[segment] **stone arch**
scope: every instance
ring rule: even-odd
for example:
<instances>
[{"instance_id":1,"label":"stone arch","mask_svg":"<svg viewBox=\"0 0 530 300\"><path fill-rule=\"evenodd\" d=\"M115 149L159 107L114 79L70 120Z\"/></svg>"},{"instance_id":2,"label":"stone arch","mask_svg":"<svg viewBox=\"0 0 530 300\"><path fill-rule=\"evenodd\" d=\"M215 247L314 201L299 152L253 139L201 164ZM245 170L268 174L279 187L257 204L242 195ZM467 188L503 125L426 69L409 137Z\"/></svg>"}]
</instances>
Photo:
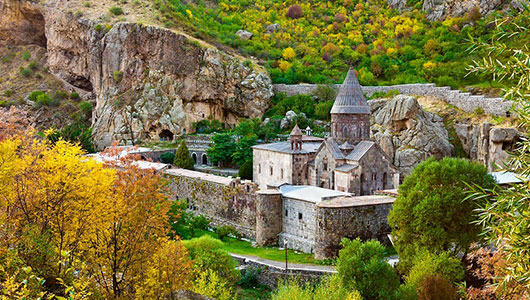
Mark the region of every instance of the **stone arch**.
<instances>
[{"instance_id":1,"label":"stone arch","mask_svg":"<svg viewBox=\"0 0 530 300\"><path fill-rule=\"evenodd\" d=\"M208 160L207 155L203 153L201 157L201 161L203 165L207 165L208 164Z\"/></svg>"},{"instance_id":2,"label":"stone arch","mask_svg":"<svg viewBox=\"0 0 530 300\"><path fill-rule=\"evenodd\" d=\"M174 133L167 129L163 129L159 134L159 137L161 141L172 141L174 137Z\"/></svg>"},{"instance_id":3,"label":"stone arch","mask_svg":"<svg viewBox=\"0 0 530 300\"><path fill-rule=\"evenodd\" d=\"M197 164L197 160L198 158L196 153L194 151L192 154L192 159L194 160L194 164Z\"/></svg>"}]
</instances>

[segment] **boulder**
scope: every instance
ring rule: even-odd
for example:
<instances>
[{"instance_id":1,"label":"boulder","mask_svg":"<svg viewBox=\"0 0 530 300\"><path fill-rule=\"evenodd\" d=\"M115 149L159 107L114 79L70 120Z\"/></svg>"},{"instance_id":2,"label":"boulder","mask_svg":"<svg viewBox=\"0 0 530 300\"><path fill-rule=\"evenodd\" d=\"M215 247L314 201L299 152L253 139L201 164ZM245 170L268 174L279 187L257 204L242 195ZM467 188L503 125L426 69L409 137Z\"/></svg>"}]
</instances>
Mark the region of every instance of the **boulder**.
<instances>
[{"instance_id":1,"label":"boulder","mask_svg":"<svg viewBox=\"0 0 530 300\"><path fill-rule=\"evenodd\" d=\"M280 25L276 23L269 25L266 27L266 33L272 33L278 31L280 29Z\"/></svg>"},{"instance_id":2,"label":"boulder","mask_svg":"<svg viewBox=\"0 0 530 300\"><path fill-rule=\"evenodd\" d=\"M252 37L252 33L248 31L244 30L238 30L236 33L237 37L238 35L241 40L248 40Z\"/></svg>"},{"instance_id":3,"label":"boulder","mask_svg":"<svg viewBox=\"0 0 530 300\"><path fill-rule=\"evenodd\" d=\"M428 0L424 0L423 9L427 14L427 19L433 21L438 20L442 20L448 17L463 17L477 7L481 15L486 15L498 9L514 8L519 10L522 8L521 1L523 0L512 0L510 5L505 5L506 1L502 0ZM390 3L399 2L398 0L388 0L390 5Z\"/></svg>"},{"instance_id":4,"label":"boulder","mask_svg":"<svg viewBox=\"0 0 530 300\"><path fill-rule=\"evenodd\" d=\"M429 112L423 110L415 97L403 95L398 95L390 100L373 100L369 101L374 119L372 126L373 135L375 139L381 147L393 160L394 165L400 168L400 172L402 176L407 176L418 163L432 156L439 158L453 155L454 151L454 147L449 141L449 135L444 126L442 118Z\"/></svg>"},{"instance_id":5,"label":"boulder","mask_svg":"<svg viewBox=\"0 0 530 300\"><path fill-rule=\"evenodd\" d=\"M286 112L285 118L289 123L293 122L297 115L294 111L291 110Z\"/></svg>"}]
</instances>

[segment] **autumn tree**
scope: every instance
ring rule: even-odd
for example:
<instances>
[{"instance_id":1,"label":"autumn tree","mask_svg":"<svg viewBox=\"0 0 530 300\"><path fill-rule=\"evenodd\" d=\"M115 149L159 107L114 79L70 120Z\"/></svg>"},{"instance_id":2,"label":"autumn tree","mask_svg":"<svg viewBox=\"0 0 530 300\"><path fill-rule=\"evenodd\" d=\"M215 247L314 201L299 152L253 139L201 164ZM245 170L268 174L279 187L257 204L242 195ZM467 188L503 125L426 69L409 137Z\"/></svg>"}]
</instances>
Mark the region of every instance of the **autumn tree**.
<instances>
[{"instance_id":1,"label":"autumn tree","mask_svg":"<svg viewBox=\"0 0 530 300\"><path fill-rule=\"evenodd\" d=\"M113 299L121 297L133 290L137 276L149 262L150 256L161 248L160 239L166 237L169 231L167 220L170 203L167 198L168 192L166 183L161 174L151 169L141 169L128 161L121 161L120 166L120 171L116 172L116 178L110 190L109 200L99 216L104 218L108 221L89 237L90 247L87 260L93 269L94 278L98 286L101 286L108 298Z\"/></svg>"}]
</instances>

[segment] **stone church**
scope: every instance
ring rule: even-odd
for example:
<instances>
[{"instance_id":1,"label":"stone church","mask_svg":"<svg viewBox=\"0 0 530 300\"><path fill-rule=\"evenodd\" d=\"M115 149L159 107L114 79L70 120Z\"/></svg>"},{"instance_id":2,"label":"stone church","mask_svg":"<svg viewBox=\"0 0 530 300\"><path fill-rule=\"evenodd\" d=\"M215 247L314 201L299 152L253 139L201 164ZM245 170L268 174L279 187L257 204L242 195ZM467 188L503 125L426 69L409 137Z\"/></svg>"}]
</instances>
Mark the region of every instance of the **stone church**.
<instances>
[{"instance_id":1,"label":"stone church","mask_svg":"<svg viewBox=\"0 0 530 300\"><path fill-rule=\"evenodd\" d=\"M305 136L297 125L293 128L288 141L253 146L253 174L255 183L262 187L277 187L284 184L316 186L348 193L355 195L371 195L375 190L395 189L399 180L398 170L391 162L390 158L371 137L370 121L371 109L362 91L353 69L350 69L338 93L331 111L331 135L324 140L307 134Z\"/></svg>"}]
</instances>

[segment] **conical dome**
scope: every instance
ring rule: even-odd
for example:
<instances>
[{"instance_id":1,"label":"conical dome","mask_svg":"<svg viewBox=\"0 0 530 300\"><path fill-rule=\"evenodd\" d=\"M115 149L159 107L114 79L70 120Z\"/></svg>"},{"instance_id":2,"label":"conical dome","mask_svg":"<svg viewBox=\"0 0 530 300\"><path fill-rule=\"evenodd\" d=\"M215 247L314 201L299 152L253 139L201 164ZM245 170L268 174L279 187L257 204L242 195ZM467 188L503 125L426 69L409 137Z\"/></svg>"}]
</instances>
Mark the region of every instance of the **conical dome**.
<instances>
[{"instance_id":1,"label":"conical dome","mask_svg":"<svg viewBox=\"0 0 530 300\"><path fill-rule=\"evenodd\" d=\"M371 112L370 107L367 102L366 98L364 96L360 85L354 71L351 67L342 85L341 86L331 111L332 114L370 114Z\"/></svg>"},{"instance_id":2,"label":"conical dome","mask_svg":"<svg viewBox=\"0 0 530 300\"><path fill-rule=\"evenodd\" d=\"M290 136L302 136L302 132L298 125L296 124L294 128L292 130L290 134Z\"/></svg>"}]
</instances>

